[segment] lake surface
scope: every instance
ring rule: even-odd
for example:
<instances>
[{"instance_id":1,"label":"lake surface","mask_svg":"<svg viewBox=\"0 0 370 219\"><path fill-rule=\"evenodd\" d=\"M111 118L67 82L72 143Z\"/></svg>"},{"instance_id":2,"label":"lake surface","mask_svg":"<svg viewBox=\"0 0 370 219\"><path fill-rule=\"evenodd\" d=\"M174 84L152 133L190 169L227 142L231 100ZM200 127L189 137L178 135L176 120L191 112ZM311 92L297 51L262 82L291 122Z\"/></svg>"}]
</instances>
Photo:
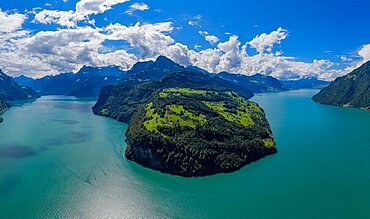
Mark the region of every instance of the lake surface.
<instances>
[{"instance_id":1,"label":"lake surface","mask_svg":"<svg viewBox=\"0 0 370 219\"><path fill-rule=\"evenodd\" d=\"M370 218L370 111L318 105L309 99L318 90L303 90L279 93L258 95L252 99L257 102L264 108L271 125L277 143L278 153L251 164L234 173L198 178L185 178L164 174L144 168L124 159L123 152L125 148L124 135L127 125L110 119L93 115L90 110L95 101L79 100L74 98L49 96L8 110L3 116L5 121L0 126L0 218L94 218L98 217L157 218Z\"/></svg>"}]
</instances>

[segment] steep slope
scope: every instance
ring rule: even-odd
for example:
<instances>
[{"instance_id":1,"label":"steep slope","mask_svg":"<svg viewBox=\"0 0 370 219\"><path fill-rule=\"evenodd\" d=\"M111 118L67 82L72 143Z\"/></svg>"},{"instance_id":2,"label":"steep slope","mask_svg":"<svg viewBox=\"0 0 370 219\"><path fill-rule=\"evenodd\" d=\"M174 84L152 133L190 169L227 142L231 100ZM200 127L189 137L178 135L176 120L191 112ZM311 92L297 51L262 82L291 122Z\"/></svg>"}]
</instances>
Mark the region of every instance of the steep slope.
<instances>
[{"instance_id":1,"label":"steep slope","mask_svg":"<svg viewBox=\"0 0 370 219\"><path fill-rule=\"evenodd\" d=\"M37 91L43 95L66 95L80 97L95 97L99 95L100 89L101 87L117 83L125 72L121 71L118 67L113 66L103 67L89 67L85 66L75 74L69 73L65 73L53 76L46 76L40 79L34 80L30 85L33 89Z\"/></svg>"},{"instance_id":2,"label":"steep slope","mask_svg":"<svg viewBox=\"0 0 370 219\"><path fill-rule=\"evenodd\" d=\"M30 88L19 84L11 77L5 74L0 70L0 97L1 97L7 101L11 101L24 100L37 98L40 96Z\"/></svg>"},{"instance_id":3,"label":"steep slope","mask_svg":"<svg viewBox=\"0 0 370 219\"><path fill-rule=\"evenodd\" d=\"M177 87L180 85L185 88L192 88L194 89L202 87L206 87L210 89L214 89L234 91L240 93L240 95L247 99L252 97L254 93L243 87L235 86L235 84L217 77L213 77L197 72L184 70L165 75L160 81L148 81L137 84L130 81L123 82L117 85L107 86L102 88L97 102L93 108L93 113L100 115L114 118L124 122L129 122L132 115L137 108L137 106L146 102L150 99L153 92L159 89L173 87Z\"/></svg>"},{"instance_id":4,"label":"steep slope","mask_svg":"<svg viewBox=\"0 0 370 219\"><path fill-rule=\"evenodd\" d=\"M366 109L370 109L370 61L367 62L347 75L336 79L333 83L323 89L317 94L311 98L315 101L322 104L341 106L361 108Z\"/></svg>"},{"instance_id":5,"label":"steep slope","mask_svg":"<svg viewBox=\"0 0 370 219\"><path fill-rule=\"evenodd\" d=\"M281 83L290 90L307 89L321 89L329 85L331 83L327 81L318 80L317 78L305 78L307 79L291 80L282 80Z\"/></svg>"},{"instance_id":6,"label":"steep slope","mask_svg":"<svg viewBox=\"0 0 370 219\"><path fill-rule=\"evenodd\" d=\"M286 91L287 89L279 80L270 76L266 76L261 74L257 74L250 76L248 76L240 74L233 74L225 72L222 72L216 75L227 80L229 80L241 86L245 87L249 89L254 93L269 92L273 92Z\"/></svg>"}]
</instances>

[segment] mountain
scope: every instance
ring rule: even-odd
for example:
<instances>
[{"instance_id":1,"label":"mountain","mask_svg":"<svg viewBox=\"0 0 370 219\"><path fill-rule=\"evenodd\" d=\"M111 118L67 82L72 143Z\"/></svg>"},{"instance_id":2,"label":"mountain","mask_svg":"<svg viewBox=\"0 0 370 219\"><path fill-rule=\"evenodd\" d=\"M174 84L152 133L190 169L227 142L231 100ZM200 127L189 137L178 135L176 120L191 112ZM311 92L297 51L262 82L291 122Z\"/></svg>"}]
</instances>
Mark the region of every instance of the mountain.
<instances>
[{"instance_id":1,"label":"mountain","mask_svg":"<svg viewBox=\"0 0 370 219\"><path fill-rule=\"evenodd\" d=\"M305 78L307 79L291 80L282 80L281 83L289 89L291 90L304 89L321 89L325 87L331 83L327 81L318 80L317 78Z\"/></svg>"},{"instance_id":2,"label":"mountain","mask_svg":"<svg viewBox=\"0 0 370 219\"><path fill-rule=\"evenodd\" d=\"M93 112L99 115L111 117L127 123L129 122L138 105L148 101L151 97L151 95L154 91L162 88L177 87L180 82L182 87L195 89L203 87L211 88L215 89L224 90L234 91L240 93L240 95L247 99L251 98L253 94L251 91L243 87L236 86L232 83L218 77L213 77L198 72L194 72L186 70L182 70L164 76L161 80L155 81L145 81L138 84L134 84L129 80L116 85L102 87L98 100L93 108Z\"/></svg>"},{"instance_id":3,"label":"mountain","mask_svg":"<svg viewBox=\"0 0 370 219\"><path fill-rule=\"evenodd\" d=\"M125 82L126 83L137 84L146 81L154 80L158 80L162 78L164 76L172 72L180 70L184 70L186 69L182 66L176 63L164 56L159 56L154 62L148 61L150 62L140 62L135 65L134 65L132 69L128 71L128 75L129 75Z\"/></svg>"},{"instance_id":4,"label":"mountain","mask_svg":"<svg viewBox=\"0 0 370 219\"><path fill-rule=\"evenodd\" d=\"M53 76L46 76L40 79L36 79L29 84L31 87L42 95L64 95L80 97L95 97L99 95L100 89L103 86L114 84L118 82L122 76L127 73L120 70L119 67L114 66L102 67L92 67L84 66L75 74L69 73L65 73Z\"/></svg>"},{"instance_id":5,"label":"mountain","mask_svg":"<svg viewBox=\"0 0 370 219\"><path fill-rule=\"evenodd\" d=\"M225 172L231 172L239 169L245 165L277 151L275 145L270 128L263 111L256 103L246 100L254 95L249 90L219 77L188 70L181 70L165 75L162 79L142 82L134 85L129 82L103 87L98 100L93 109L95 114L111 117L130 124L126 134L127 148L125 152L126 158L149 168L167 173L188 177L193 176L202 176Z\"/></svg>"},{"instance_id":6,"label":"mountain","mask_svg":"<svg viewBox=\"0 0 370 219\"><path fill-rule=\"evenodd\" d=\"M195 71L205 74L211 74L209 72L197 66L195 66L191 65L191 66L186 67L186 69L191 71Z\"/></svg>"},{"instance_id":7,"label":"mountain","mask_svg":"<svg viewBox=\"0 0 370 219\"><path fill-rule=\"evenodd\" d=\"M21 100L34 99L39 97L40 96L29 87L23 86L19 84L11 77L5 74L0 70L0 97L1 97L7 101L16 101Z\"/></svg>"},{"instance_id":8,"label":"mountain","mask_svg":"<svg viewBox=\"0 0 370 219\"><path fill-rule=\"evenodd\" d=\"M366 109L370 109L370 61L367 62L347 75L342 77L337 78L333 83L323 89L317 94L311 98L315 101L322 104L340 106L352 107Z\"/></svg>"},{"instance_id":9,"label":"mountain","mask_svg":"<svg viewBox=\"0 0 370 219\"><path fill-rule=\"evenodd\" d=\"M34 79L30 77L24 76L26 75L20 75L22 76L15 77L14 80L18 83L25 86L29 86L33 83L35 79Z\"/></svg>"},{"instance_id":10,"label":"mountain","mask_svg":"<svg viewBox=\"0 0 370 219\"><path fill-rule=\"evenodd\" d=\"M286 91L287 89L279 80L270 76L266 76L261 74L257 74L250 76L248 76L240 74L233 74L225 72L222 72L217 74L220 77L233 82L241 86L245 87L249 89L254 93L271 92L275 92Z\"/></svg>"}]
</instances>

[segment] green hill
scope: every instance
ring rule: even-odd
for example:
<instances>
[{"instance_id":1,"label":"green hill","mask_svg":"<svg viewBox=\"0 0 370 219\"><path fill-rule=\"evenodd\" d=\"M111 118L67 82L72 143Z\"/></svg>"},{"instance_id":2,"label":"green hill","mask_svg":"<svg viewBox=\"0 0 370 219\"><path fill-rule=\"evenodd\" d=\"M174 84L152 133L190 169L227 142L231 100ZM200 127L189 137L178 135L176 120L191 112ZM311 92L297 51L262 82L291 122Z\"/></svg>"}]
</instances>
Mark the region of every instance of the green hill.
<instances>
[{"instance_id":1,"label":"green hill","mask_svg":"<svg viewBox=\"0 0 370 219\"><path fill-rule=\"evenodd\" d=\"M347 75L336 79L333 83L323 89L317 94L311 98L315 101L322 104L333 105L338 106L353 107L365 109L370 109L370 61L369 61Z\"/></svg>"},{"instance_id":2,"label":"green hill","mask_svg":"<svg viewBox=\"0 0 370 219\"><path fill-rule=\"evenodd\" d=\"M234 171L247 164L277 151L268 122L263 111L256 103L246 100L254 95L249 90L217 77L213 77L197 72L185 70L168 74L158 81L145 82L137 85L126 84L104 87L93 110L95 114L112 117L130 124L126 134L126 141L128 145L125 154L127 158L149 168L176 175L187 176L201 176Z\"/></svg>"}]
</instances>

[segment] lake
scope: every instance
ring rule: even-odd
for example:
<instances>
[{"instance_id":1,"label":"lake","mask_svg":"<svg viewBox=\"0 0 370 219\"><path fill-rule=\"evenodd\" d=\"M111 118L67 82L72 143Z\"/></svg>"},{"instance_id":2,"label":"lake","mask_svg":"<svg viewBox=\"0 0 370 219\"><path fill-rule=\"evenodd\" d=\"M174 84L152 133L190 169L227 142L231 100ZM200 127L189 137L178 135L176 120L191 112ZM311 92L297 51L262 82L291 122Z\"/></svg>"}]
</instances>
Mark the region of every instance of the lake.
<instances>
[{"instance_id":1,"label":"lake","mask_svg":"<svg viewBox=\"0 0 370 219\"><path fill-rule=\"evenodd\" d=\"M279 93L259 94L252 99L264 108L277 142L278 153L267 157L249 165L233 173L197 178L184 178L165 174L147 169L125 159L123 155L126 146L124 135L127 125L108 118L93 115L91 111L94 101L77 99L72 97L48 96L10 109L3 115L4 123L0 124L0 212L1 218L95 218L99 217L156 218L370 218L370 111L320 105L309 99L318 90L299 90Z\"/></svg>"}]
</instances>

